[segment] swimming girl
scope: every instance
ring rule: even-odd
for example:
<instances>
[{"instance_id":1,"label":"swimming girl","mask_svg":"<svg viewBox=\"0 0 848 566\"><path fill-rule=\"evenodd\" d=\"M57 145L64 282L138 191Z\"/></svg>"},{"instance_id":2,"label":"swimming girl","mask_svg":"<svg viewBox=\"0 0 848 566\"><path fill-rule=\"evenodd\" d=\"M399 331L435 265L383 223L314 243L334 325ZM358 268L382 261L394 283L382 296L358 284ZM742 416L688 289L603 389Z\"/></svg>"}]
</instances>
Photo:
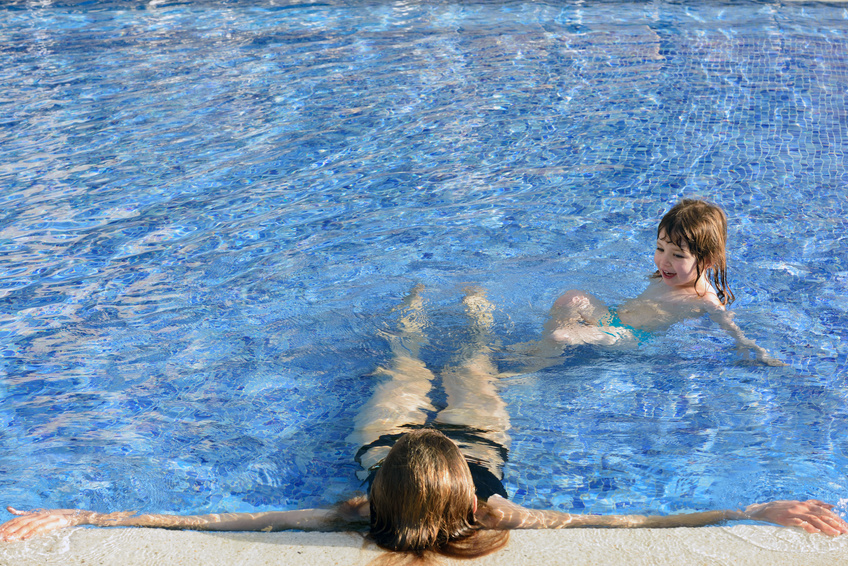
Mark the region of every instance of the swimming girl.
<instances>
[{"instance_id":1,"label":"swimming girl","mask_svg":"<svg viewBox=\"0 0 848 566\"><path fill-rule=\"evenodd\" d=\"M363 467L361 476L370 484L367 496L356 497L333 508L185 516L123 512L107 513L71 509L24 512L8 508L16 517L0 527L0 539L8 541L25 539L63 527L79 525L149 527L217 531L342 530L367 530L371 540L384 549L427 559L434 554L469 558L485 555L507 545L509 529L550 529L584 527L651 528L710 525L730 520L753 520L803 528L806 532L831 535L848 534L848 525L823 501L777 501L749 506L743 511L712 511L664 516L618 515L581 515L549 510L532 510L509 501L501 481L509 445L509 418L498 392L498 375L490 359L489 332L492 325L491 305L479 291L470 291L464 301L471 320L472 339L442 376L448 403L428 424L428 414L435 411L429 397L434 376L417 355L423 341L420 297L416 289L406 301L399 331L389 336L393 354L390 362L376 373L389 378L380 384L356 421L351 439L365 443L356 456Z\"/></svg>"},{"instance_id":2,"label":"swimming girl","mask_svg":"<svg viewBox=\"0 0 848 566\"><path fill-rule=\"evenodd\" d=\"M657 270L652 276L648 288L636 298L627 301L618 308L610 308L591 294L575 290L569 291L555 301L546 324L542 346L551 352L565 345L592 344L607 346L633 344L650 333L667 330L673 323L707 314L734 338L739 349L752 353L757 361L771 365L783 365L752 340L745 336L726 308L735 299L727 283L726 253L727 223L725 214L719 207L700 200L683 199L664 215L658 227L654 260Z\"/></svg>"}]
</instances>

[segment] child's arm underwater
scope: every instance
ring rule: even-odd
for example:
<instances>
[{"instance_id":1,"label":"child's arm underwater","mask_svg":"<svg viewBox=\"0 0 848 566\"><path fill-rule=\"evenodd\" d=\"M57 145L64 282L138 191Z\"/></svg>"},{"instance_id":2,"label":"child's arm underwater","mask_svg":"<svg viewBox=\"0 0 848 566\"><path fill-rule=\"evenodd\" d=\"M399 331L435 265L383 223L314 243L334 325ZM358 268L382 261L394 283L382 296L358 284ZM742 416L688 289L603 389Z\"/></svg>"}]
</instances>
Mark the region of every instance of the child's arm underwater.
<instances>
[{"instance_id":1,"label":"child's arm underwater","mask_svg":"<svg viewBox=\"0 0 848 566\"><path fill-rule=\"evenodd\" d=\"M162 514L146 514L138 515L133 512L117 512L105 514L87 510L65 509L41 510L26 512L7 507L8 511L18 516L0 526L0 541L24 540L34 536L69 526L88 525L102 527L143 527L182 530L217 531L258 531L267 532L291 529L302 530L342 530L346 527L351 528L356 523L366 520L368 507L348 502L336 508L328 509L308 509L289 511L277 511L253 513L229 513L185 516Z\"/></svg>"},{"instance_id":2,"label":"child's arm underwater","mask_svg":"<svg viewBox=\"0 0 848 566\"><path fill-rule=\"evenodd\" d=\"M822 533L832 536L848 533L848 524L832 511L833 506L817 500L799 501L776 501L748 506L744 511L711 511L662 516L622 515L590 515L572 514L549 510L536 510L528 509L497 496L488 499L488 514L480 519L486 527L496 529L550 529L573 528L656 528L697 527L717 524L731 520L750 520L767 522L785 526L798 526L811 533Z\"/></svg>"},{"instance_id":3,"label":"child's arm underwater","mask_svg":"<svg viewBox=\"0 0 848 566\"><path fill-rule=\"evenodd\" d=\"M727 311L722 307L710 309L710 318L722 327L736 342L737 350L753 353L755 359L759 362L772 366L785 366L786 364L770 355L764 348L758 345L752 339L747 338L739 326L733 321L732 314Z\"/></svg>"}]
</instances>

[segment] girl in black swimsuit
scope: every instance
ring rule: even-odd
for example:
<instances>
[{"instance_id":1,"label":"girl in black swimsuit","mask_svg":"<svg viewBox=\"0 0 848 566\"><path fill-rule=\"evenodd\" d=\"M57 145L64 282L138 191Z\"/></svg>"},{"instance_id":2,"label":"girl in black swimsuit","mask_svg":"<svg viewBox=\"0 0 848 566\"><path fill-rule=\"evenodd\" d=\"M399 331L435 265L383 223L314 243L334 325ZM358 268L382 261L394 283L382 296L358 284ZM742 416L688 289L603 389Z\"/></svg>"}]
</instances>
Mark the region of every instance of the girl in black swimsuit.
<instances>
[{"instance_id":1,"label":"girl in black swimsuit","mask_svg":"<svg viewBox=\"0 0 848 566\"><path fill-rule=\"evenodd\" d=\"M349 440L361 446L354 459L364 467L359 476L371 485L379 467L393 445L406 433L425 427L441 432L456 444L470 468L478 496L483 502L496 493L506 499L507 495L501 483L510 442L508 431L510 425L505 403L498 394L497 371L491 359L492 306L479 289L467 289L463 302L470 321L470 339L461 349L454 363L442 371L441 379L447 398L446 406L429 421L427 415L435 412L429 396L435 376L419 358L420 347L427 342L423 332L424 320L420 287L415 287L403 303L398 331L388 336L392 353L389 363L374 373L389 378L377 386L370 400L362 407Z\"/></svg>"}]
</instances>

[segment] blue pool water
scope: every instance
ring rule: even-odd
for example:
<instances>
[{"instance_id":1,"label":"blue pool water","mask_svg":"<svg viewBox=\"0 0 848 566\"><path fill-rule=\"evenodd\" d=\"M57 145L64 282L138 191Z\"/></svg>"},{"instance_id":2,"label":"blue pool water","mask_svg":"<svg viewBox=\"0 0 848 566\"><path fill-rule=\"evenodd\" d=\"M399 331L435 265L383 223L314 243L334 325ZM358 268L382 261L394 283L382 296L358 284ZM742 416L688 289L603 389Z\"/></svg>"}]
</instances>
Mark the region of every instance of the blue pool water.
<instances>
[{"instance_id":1,"label":"blue pool water","mask_svg":"<svg viewBox=\"0 0 848 566\"><path fill-rule=\"evenodd\" d=\"M729 269L736 319L749 336L790 365L776 368L744 364L727 336L707 319L684 322L630 351L579 348L554 367L503 381L514 439L504 482L514 500L529 506L602 513L631 510L661 513L737 506L770 498L819 498L844 505L848 494L848 297L846 166L848 141L848 9L840 4L757 2L432 2L259 0L238 2L10 2L0 10L0 498L17 508L74 507L180 512L237 511L328 505L361 489L347 435L390 350L381 334L398 323L393 308L414 284L423 284L430 342L421 356L437 372L467 336L460 299L467 284L483 287L495 305L495 333L503 346L537 338L554 298L569 288L585 288L613 305L640 293L651 270L655 226L664 210L684 195L720 203L730 217Z\"/></svg>"}]
</instances>

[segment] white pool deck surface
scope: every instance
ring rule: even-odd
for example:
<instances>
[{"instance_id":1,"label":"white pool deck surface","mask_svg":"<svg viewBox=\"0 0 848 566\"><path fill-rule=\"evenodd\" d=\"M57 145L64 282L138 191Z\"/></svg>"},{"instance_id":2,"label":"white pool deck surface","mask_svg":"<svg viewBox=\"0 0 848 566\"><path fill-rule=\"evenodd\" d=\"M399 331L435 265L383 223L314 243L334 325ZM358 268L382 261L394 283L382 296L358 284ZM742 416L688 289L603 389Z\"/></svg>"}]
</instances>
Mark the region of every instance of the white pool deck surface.
<instances>
[{"instance_id":1,"label":"white pool deck surface","mask_svg":"<svg viewBox=\"0 0 848 566\"><path fill-rule=\"evenodd\" d=\"M811 535L797 529L743 524L724 527L616 530L606 529L581 529L550 531L514 531L506 548L488 556L472 560L439 559L439 564L472 566L563 565L589 566L696 565L782 565L805 566L848 564L848 535L832 538L821 535ZM366 566L383 552L356 533L283 532L279 533L218 533L132 528L101 529L93 528L70 528L22 542L0 542L0 562L3 566L150 565L275 565Z\"/></svg>"}]
</instances>

